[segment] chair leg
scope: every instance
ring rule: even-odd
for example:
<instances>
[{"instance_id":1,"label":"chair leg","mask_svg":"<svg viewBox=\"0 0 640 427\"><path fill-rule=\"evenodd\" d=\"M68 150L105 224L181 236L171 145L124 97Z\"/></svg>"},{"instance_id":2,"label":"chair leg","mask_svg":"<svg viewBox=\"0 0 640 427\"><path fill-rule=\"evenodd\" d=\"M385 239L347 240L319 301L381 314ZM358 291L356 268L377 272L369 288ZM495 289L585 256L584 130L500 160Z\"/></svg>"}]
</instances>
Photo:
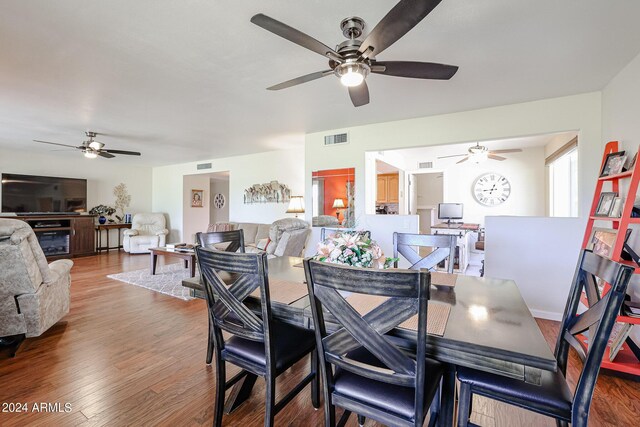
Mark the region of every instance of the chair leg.
<instances>
[{"instance_id":1,"label":"chair leg","mask_svg":"<svg viewBox=\"0 0 640 427\"><path fill-rule=\"evenodd\" d=\"M438 420L440 407L440 402L442 390L442 380L434 396L430 406L430 419L429 417L428 427L435 427Z\"/></svg>"},{"instance_id":2,"label":"chair leg","mask_svg":"<svg viewBox=\"0 0 640 427\"><path fill-rule=\"evenodd\" d=\"M267 375L265 376L266 386L265 416L264 423L264 427L271 427L274 425L275 411L275 376L273 372L267 372Z\"/></svg>"},{"instance_id":3,"label":"chair leg","mask_svg":"<svg viewBox=\"0 0 640 427\"><path fill-rule=\"evenodd\" d=\"M460 388L458 406L459 404L458 419L458 427L465 427L469 425L470 411L471 401L473 396L471 390L470 384L464 383L460 383Z\"/></svg>"},{"instance_id":4,"label":"chair leg","mask_svg":"<svg viewBox=\"0 0 640 427\"><path fill-rule=\"evenodd\" d=\"M347 410L345 410L342 415L340 419L337 424L337 427L344 427L349 418L351 414L351 411Z\"/></svg>"},{"instance_id":5,"label":"chair leg","mask_svg":"<svg viewBox=\"0 0 640 427\"><path fill-rule=\"evenodd\" d=\"M357 418L359 427L363 427L365 422L365 416L359 415L358 413Z\"/></svg>"},{"instance_id":6,"label":"chair leg","mask_svg":"<svg viewBox=\"0 0 640 427\"><path fill-rule=\"evenodd\" d=\"M563 420L556 419L556 423L557 427L569 427L569 423Z\"/></svg>"},{"instance_id":7,"label":"chair leg","mask_svg":"<svg viewBox=\"0 0 640 427\"><path fill-rule=\"evenodd\" d=\"M311 351L311 361L310 359L311 366L311 370L314 376L311 385L311 390L312 404L315 409L318 409L320 406L320 393L319 364L319 360L318 355L316 350Z\"/></svg>"},{"instance_id":8,"label":"chair leg","mask_svg":"<svg viewBox=\"0 0 640 427\"><path fill-rule=\"evenodd\" d=\"M220 354L216 354L216 393L215 402L214 423L214 427L222 427L222 421L224 410L225 397L226 385L226 371L225 364L224 360L221 360Z\"/></svg>"},{"instance_id":9,"label":"chair leg","mask_svg":"<svg viewBox=\"0 0 640 427\"><path fill-rule=\"evenodd\" d=\"M331 404L327 398L324 405L325 407L325 427L335 427L336 425L335 414L335 406Z\"/></svg>"},{"instance_id":10,"label":"chair leg","mask_svg":"<svg viewBox=\"0 0 640 427\"><path fill-rule=\"evenodd\" d=\"M213 356L213 350L214 344L212 336L213 332L212 322L209 314L207 312L207 316L209 320L208 325L208 340L207 349L206 364L211 364Z\"/></svg>"}]
</instances>

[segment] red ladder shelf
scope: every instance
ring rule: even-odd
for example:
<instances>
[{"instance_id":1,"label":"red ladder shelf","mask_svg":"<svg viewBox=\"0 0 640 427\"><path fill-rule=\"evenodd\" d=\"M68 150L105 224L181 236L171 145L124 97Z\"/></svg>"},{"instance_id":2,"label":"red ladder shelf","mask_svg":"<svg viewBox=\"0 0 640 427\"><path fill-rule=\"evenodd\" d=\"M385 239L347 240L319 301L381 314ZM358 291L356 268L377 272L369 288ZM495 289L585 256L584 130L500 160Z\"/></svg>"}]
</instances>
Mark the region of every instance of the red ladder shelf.
<instances>
[{"instance_id":1,"label":"red ladder shelf","mask_svg":"<svg viewBox=\"0 0 640 427\"><path fill-rule=\"evenodd\" d=\"M638 155L637 160L630 170L617 174L598 178L582 245L582 249L588 248L595 221L607 221L611 223L611 228L618 230L614 246L610 258L614 261L635 267L635 274L640 274L640 267L632 261L626 261L621 258L626 232L630 224L640 224L640 218L631 218L632 211L640 181L640 155ZM606 352L600 367L608 370L626 373L640 378L640 361L631 349L628 339L613 361L609 361L609 351ZM625 197L621 218L600 217L595 215L604 184L611 182L611 191L618 193L618 196ZM618 140L606 143L600 171L604 167L608 154L620 151ZM619 315L617 321L623 323L640 324L640 318ZM620 180L630 179L626 194L620 194ZM588 306L586 298L583 294L582 303ZM609 291L609 285L605 284L603 292Z\"/></svg>"}]
</instances>

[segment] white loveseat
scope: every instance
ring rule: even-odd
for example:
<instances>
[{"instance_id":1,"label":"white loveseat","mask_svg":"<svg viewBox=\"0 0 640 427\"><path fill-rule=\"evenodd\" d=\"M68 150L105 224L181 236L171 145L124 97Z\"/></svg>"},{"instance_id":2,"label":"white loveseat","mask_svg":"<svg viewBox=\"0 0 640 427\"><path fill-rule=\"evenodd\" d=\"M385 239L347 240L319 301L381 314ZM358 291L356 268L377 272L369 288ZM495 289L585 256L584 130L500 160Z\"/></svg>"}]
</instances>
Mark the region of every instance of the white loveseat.
<instances>
[{"instance_id":1,"label":"white loveseat","mask_svg":"<svg viewBox=\"0 0 640 427\"><path fill-rule=\"evenodd\" d=\"M168 232L166 228L166 222L164 214L160 213L140 213L135 215L132 220L132 228L124 231L123 249L127 252L136 254L139 253L148 253L150 248L160 247L165 245Z\"/></svg>"}]
</instances>

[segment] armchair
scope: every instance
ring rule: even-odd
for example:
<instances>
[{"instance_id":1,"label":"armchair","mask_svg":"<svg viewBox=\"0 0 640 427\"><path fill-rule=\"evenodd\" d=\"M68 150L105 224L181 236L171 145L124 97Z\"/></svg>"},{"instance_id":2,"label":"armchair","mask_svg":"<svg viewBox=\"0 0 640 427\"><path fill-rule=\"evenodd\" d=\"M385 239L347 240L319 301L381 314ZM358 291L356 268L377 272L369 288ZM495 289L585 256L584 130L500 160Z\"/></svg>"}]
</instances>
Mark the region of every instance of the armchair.
<instances>
[{"instance_id":1,"label":"armchair","mask_svg":"<svg viewBox=\"0 0 640 427\"><path fill-rule=\"evenodd\" d=\"M166 228L166 221L163 213L140 213L135 215L132 220L132 228L124 231L123 248L126 252L133 253L149 253L150 248L165 246L166 242L166 236L169 232Z\"/></svg>"},{"instance_id":2,"label":"armchair","mask_svg":"<svg viewBox=\"0 0 640 427\"><path fill-rule=\"evenodd\" d=\"M67 259L58 260L48 264L44 254L32 229L27 223L13 219L0 219L0 338L17 336L36 337L43 333L69 312L70 300L70 272L73 262Z\"/></svg>"},{"instance_id":3,"label":"armchair","mask_svg":"<svg viewBox=\"0 0 640 427\"><path fill-rule=\"evenodd\" d=\"M265 251L270 255L279 256L291 256L298 257L303 254L310 231L309 224L303 220L295 218L285 218L273 222L269 230L269 236L270 242Z\"/></svg>"}]
</instances>

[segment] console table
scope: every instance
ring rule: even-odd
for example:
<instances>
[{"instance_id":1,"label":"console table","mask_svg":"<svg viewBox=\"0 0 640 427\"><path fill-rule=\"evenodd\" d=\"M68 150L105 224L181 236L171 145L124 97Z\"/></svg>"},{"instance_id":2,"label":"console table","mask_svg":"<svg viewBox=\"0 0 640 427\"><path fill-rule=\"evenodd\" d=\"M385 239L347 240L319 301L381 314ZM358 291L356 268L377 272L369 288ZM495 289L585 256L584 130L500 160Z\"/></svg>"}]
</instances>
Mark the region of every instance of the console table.
<instances>
[{"instance_id":1,"label":"console table","mask_svg":"<svg viewBox=\"0 0 640 427\"><path fill-rule=\"evenodd\" d=\"M455 254L451 259L446 261L443 271L446 270L446 263L453 261L454 263L454 272L459 273L464 273L469 263L470 249L471 244L470 239L471 232L477 232L480 228L480 224L456 223L441 223L431 227L434 234L440 234L453 235L457 236Z\"/></svg>"},{"instance_id":2,"label":"console table","mask_svg":"<svg viewBox=\"0 0 640 427\"><path fill-rule=\"evenodd\" d=\"M97 243L96 250L97 252L108 251L112 249L116 249L119 250L123 248L121 240L121 229L130 229L132 225L131 223L107 223L105 224L96 224L95 227L96 239ZM114 247L111 247L109 241L109 231L116 228L118 236L118 245ZM106 229L106 246L102 246L102 231Z\"/></svg>"}]
</instances>

